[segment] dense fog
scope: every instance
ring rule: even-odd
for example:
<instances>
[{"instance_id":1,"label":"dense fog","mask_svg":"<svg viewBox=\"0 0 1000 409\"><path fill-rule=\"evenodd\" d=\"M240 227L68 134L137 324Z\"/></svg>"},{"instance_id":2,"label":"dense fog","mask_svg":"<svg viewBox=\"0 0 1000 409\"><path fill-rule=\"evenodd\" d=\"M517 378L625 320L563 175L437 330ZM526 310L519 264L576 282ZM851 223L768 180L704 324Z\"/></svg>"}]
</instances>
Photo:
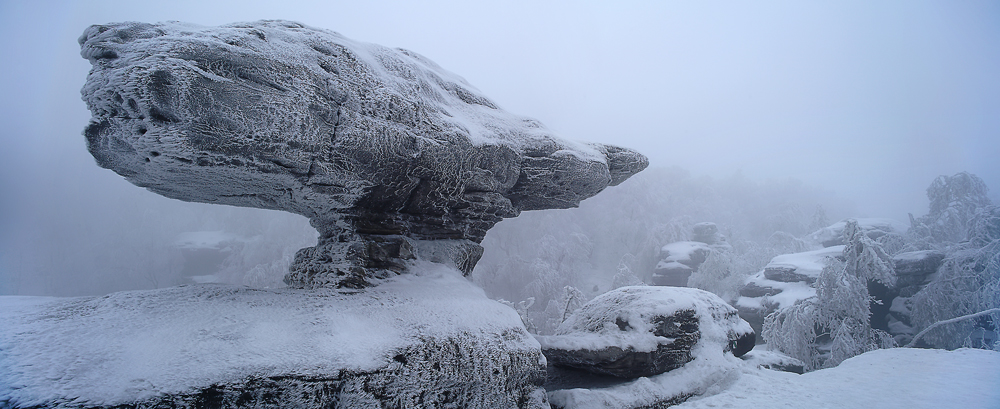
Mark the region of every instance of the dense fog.
<instances>
[{"instance_id":1,"label":"dense fog","mask_svg":"<svg viewBox=\"0 0 1000 409\"><path fill-rule=\"evenodd\" d=\"M927 186L938 176L970 171L989 185L992 203L1000 203L1000 141L1000 11L996 3L864 3L757 5L686 5L633 2L609 4L506 2L490 6L438 2L419 6L408 3L325 4L293 3L274 6L194 2L144 6L131 2L0 3L0 48L6 57L0 75L3 150L0 157L0 295L78 296L213 281L268 287L278 286L295 250L315 244L316 233L302 216L272 211L180 202L155 195L94 164L80 133L91 116L78 96L90 64L80 57L76 39L89 24L128 20L149 21L180 20L207 25L279 17L337 31L350 38L415 50L460 75L511 112L536 117L565 138L617 144L634 148L650 157L651 168L583 203L579 209L530 212L497 225L483 243L487 252L471 277L493 297L516 303L532 299L538 311L564 287L572 285L591 297L610 288L623 270L648 283L662 244L687 238L694 223L713 222L741 253L757 255L742 261L743 274L758 270L773 256L792 249L781 237L797 238L846 217L884 217L904 222L928 212Z\"/></svg>"}]
</instances>

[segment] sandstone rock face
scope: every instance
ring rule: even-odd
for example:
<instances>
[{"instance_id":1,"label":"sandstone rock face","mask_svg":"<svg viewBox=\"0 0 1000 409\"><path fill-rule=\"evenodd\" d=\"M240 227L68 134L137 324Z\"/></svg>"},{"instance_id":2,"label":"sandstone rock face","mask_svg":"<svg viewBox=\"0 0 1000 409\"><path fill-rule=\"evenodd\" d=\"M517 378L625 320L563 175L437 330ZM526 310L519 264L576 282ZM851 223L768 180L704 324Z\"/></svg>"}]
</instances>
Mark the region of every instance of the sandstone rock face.
<instances>
[{"instance_id":1,"label":"sandstone rock face","mask_svg":"<svg viewBox=\"0 0 1000 409\"><path fill-rule=\"evenodd\" d=\"M844 245L839 245L816 250L780 255L775 257L759 272L747 278L746 284L739 291L740 296L735 303L741 317L750 323L754 330L760 331L765 317L774 311L792 306L797 302L816 295L815 284L824 266L833 258L842 257Z\"/></svg>"},{"instance_id":2,"label":"sandstone rock face","mask_svg":"<svg viewBox=\"0 0 1000 409\"><path fill-rule=\"evenodd\" d=\"M928 250L901 253L894 256L893 261L897 278L896 285L891 288L880 288L882 293L871 293L883 301L882 305L872 305L872 319L873 327L882 329L891 334L899 345L906 345L917 332L911 321L912 315L912 297L928 285L934 278L945 257L945 253L940 251Z\"/></svg>"},{"instance_id":3,"label":"sandstone rock face","mask_svg":"<svg viewBox=\"0 0 1000 409\"><path fill-rule=\"evenodd\" d=\"M517 313L489 298L454 269L422 262L415 273L393 277L376 287L353 291L326 289L291 289L259 290L227 285L200 285L115 293L102 297L57 298L45 297L0 297L0 393L0 408L380 408L548 408L544 391L545 363L536 341L525 330Z\"/></svg>"},{"instance_id":4,"label":"sandstone rock face","mask_svg":"<svg viewBox=\"0 0 1000 409\"><path fill-rule=\"evenodd\" d=\"M648 286L621 287L601 295L589 302L567 319L557 330L554 336L536 336L548 361L554 365L580 369L593 373L628 378L655 375L678 368L694 359L698 347L730 352L739 357L754 348L755 334L748 323L739 318L735 309L713 294L698 289Z\"/></svg>"},{"instance_id":5,"label":"sandstone rock face","mask_svg":"<svg viewBox=\"0 0 1000 409\"><path fill-rule=\"evenodd\" d=\"M412 259L446 262L468 273L483 252L479 244L488 229L503 218L516 216L522 210L568 208L647 167L646 157L625 148L560 140L537 121L507 113L464 81L414 52L353 41L333 32L284 21L261 21L206 28L177 22L153 24L125 23L91 26L80 39L81 54L94 65L81 93L94 117L85 132L88 148L100 166L114 170L132 183L168 197L190 201L283 210L305 215L321 233L318 246L300 251L285 281L296 287L363 287L402 271Z\"/></svg>"}]
</instances>

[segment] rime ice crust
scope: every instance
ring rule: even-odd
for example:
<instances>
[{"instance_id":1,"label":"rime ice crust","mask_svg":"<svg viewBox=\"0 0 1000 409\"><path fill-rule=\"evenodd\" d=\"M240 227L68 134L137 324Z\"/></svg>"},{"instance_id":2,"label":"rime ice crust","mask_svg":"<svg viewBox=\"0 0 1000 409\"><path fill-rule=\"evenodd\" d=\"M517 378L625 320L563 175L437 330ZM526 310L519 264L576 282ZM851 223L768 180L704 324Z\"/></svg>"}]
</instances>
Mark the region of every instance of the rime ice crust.
<instances>
[{"instance_id":1,"label":"rime ice crust","mask_svg":"<svg viewBox=\"0 0 1000 409\"><path fill-rule=\"evenodd\" d=\"M207 28L183 23L122 23L90 26L80 39L81 55L94 65L81 93L94 117L85 131L88 147L100 166L114 170L133 183L163 195L181 200L291 211L308 217L321 234L319 246L300 252L286 280L292 286L361 287L405 269L406 261L429 254L468 273L481 254L478 244L492 225L523 210L568 208L645 168L649 162L639 153L614 146L578 144L559 139L537 121L506 113L460 78L414 52L352 41L333 32L284 21L262 21ZM425 241L449 240L429 245Z\"/></svg>"}]
</instances>

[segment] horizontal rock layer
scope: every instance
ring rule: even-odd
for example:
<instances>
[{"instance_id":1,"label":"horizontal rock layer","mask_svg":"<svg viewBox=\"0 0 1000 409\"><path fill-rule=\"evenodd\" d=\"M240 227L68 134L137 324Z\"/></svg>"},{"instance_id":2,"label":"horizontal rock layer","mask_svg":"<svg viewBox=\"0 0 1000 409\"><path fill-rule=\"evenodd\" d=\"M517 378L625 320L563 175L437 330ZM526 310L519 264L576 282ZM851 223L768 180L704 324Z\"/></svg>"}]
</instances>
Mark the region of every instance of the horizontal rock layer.
<instances>
[{"instance_id":1,"label":"horizontal rock layer","mask_svg":"<svg viewBox=\"0 0 1000 409\"><path fill-rule=\"evenodd\" d=\"M457 271L424 263L414 274L394 277L379 286L347 295L335 290L260 290L218 285L199 285L80 298L0 297L0 402L0 407L120 408L139 407L178 408L232 407L238 408L395 407L544 408L545 360L514 311L489 299Z\"/></svg>"}]
</instances>

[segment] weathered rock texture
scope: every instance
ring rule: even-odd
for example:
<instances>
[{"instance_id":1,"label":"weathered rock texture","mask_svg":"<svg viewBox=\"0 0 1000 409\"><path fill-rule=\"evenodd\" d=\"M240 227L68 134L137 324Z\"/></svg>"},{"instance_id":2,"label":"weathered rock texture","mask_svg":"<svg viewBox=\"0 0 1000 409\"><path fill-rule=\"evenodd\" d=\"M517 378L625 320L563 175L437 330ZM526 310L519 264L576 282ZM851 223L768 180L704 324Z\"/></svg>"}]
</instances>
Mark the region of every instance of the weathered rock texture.
<instances>
[{"instance_id":1,"label":"weathered rock texture","mask_svg":"<svg viewBox=\"0 0 1000 409\"><path fill-rule=\"evenodd\" d=\"M755 334L748 323L739 318L735 309L713 294L698 289L648 286L635 286L616 289L595 298L571 315L557 330L556 335L537 337L548 360L554 365L582 369L589 372L626 378L657 375L680 367L692 360L697 346L731 352L739 357L754 348Z\"/></svg>"},{"instance_id":2,"label":"weathered rock texture","mask_svg":"<svg viewBox=\"0 0 1000 409\"><path fill-rule=\"evenodd\" d=\"M88 147L100 166L114 170L132 183L168 197L190 201L283 210L305 215L320 232L319 245L299 252L285 281L296 287L362 287L406 269L407 261L418 258L451 264L468 273L483 252L478 243L496 222L525 210L575 207L583 200L647 167L646 157L628 149L596 144L577 144L561 140L536 121L505 112L461 79L414 52L352 41L336 33L285 21L261 21L205 28L182 23L123 23L91 26L80 39L81 53L94 66L81 93L94 117L85 131Z\"/></svg>"},{"instance_id":3,"label":"weathered rock texture","mask_svg":"<svg viewBox=\"0 0 1000 409\"><path fill-rule=\"evenodd\" d=\"M683 241L666 244L662 247L660 253L660 260L653 271L652 280L654 285L663 286L686 287L690 276L697 271L699 266L706 261L712 250L710 246L702 242L694 241Z\"/></svg>"}]
</instances>

